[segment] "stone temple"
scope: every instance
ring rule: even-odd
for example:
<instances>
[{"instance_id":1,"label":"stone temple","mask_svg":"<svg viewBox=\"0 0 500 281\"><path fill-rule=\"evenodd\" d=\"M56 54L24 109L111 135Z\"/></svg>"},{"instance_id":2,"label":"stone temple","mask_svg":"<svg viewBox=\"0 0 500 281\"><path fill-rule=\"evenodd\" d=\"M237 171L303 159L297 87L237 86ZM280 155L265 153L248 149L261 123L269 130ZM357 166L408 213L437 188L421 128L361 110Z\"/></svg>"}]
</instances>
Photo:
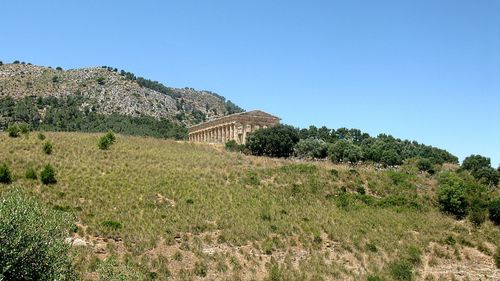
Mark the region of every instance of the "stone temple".
<instances>
[{"instance_id":1,"label":"stone temple","mask_svg":"<svg viewBox=\"0 0 500 281\"><path fill-rule=\"evenodd\" d=\"M280 118L259 110L252 111L233 114L199 124L189 127L189 141L197 142L216 143L226 143L227 141L234 140L239 144L246 144L246 139L248 134L261 128L265 128L279 124Z\"/></svg>"}]
</instances>

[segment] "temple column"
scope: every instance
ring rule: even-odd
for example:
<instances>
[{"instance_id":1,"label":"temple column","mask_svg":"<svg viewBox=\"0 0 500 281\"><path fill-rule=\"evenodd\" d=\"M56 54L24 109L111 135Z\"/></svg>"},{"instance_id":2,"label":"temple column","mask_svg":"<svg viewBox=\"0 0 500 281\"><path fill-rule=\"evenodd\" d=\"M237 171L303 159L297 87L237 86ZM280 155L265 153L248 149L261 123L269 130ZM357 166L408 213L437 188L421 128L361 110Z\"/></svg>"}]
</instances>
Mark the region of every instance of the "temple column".
<instances>
[{"instance_id":1,"label":"temple column","mask_svg":"<svg viewBox=\"0 0 500 281\"><path fill-rule=\"evenodd\" d=\"M242 124L242 144L246 144L246 124Z\"/></svg>"},{"instance_id":2,"label":"temple column","mask_svg":"<svg viewBox=\"0 0 500 281\"><path fill-rule=\"evenodd\" d=\"M223 135L222 133L223 138L222 139L222 143L226 143L227 141L227 125L223 125L222 129L223 131Z\"/></svg>"}]
</instances>

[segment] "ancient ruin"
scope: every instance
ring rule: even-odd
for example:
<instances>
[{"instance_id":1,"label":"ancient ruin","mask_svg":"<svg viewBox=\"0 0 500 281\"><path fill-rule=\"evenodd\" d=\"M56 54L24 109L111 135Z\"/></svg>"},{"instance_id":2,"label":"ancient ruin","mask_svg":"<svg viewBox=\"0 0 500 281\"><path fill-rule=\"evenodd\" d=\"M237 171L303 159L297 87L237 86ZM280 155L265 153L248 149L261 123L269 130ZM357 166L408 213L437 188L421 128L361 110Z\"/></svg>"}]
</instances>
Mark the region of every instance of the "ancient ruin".
<instances>
[{"instance_id":1,"label":"ancient ruin","mask_svg":"<svg viewBox=\"0 0 500 281\"><path fill-rule=\"evenodd\" d=\"M234 140L239 144L246 144L246 139L248 134L262 128L266 128L275 125L279 123L280 118L259 110L233 114L192 126L189 129L189 141L197 142L216 143L226 143L227 141Z\"/></svg>"}]
</instances>

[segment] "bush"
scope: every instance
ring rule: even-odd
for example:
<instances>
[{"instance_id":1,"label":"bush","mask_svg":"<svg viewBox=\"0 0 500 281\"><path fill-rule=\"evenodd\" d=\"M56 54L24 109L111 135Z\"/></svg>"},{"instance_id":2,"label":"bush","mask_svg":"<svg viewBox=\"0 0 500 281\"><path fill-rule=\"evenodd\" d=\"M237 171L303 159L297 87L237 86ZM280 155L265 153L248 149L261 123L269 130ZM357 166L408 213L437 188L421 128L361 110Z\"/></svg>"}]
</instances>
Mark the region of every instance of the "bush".
<instances>
[{"instance_id":1,"label":"bush","mask_svg":"<svg viewBox=\"0 0 500 281\"><path fill-rule=\"evenodd\" d=\"M434 171L432 163L429 159L423 158L422 158L417 161L417 166L419 170L419 171L423 172L427 172L430 174L434 174Z\"/></svg>"},{"instance_id":2,"label":"bush","mask_svg":"<svg viewBox=\"0 0 500 281\"><path fill-rule=\"evenodd\" d=\"M44 139L45 141L46 136L42 133L41 132L37 134L39 135L37 136L39 140L43 141Z\"/></svg>"},{"instance_id":3,"label":"bush","mask_svg":"<svg viewBox=\"0 0 500 281\"><path fill-rule=\"evenodd\" d=\"M299 140L298 130L290 126L279 124L275 126L258 130L248 136L246 147L248 148L250 153L254 155L276 157L289 157L293 152L293 147Z\"/></svg>"},{"instance_id":4,"label":"bush","mask_svg":"<svg viewBox=\"0 0 500 281\"><path fill-rule=\"evenodd\" d=\"M0 267L2 271L0 279L5 280L76 280L76 275L73 270L68 252L70 247L62 241L68 236L71 223L69 217L60 212L47 209L34 200L27 198L17 190L6 195L0 202L0 246Z\"/></svg>"},{"instance_id":5,"label":"bush","mask_svg":"<svg viewBox=\"0 0 500 281\"><path fill-rule=\"evenodd\" d=\"M49 184L53 184L57 183L57 181L55 177L56 175L55 169L49 164L46 164L44 168L40 174L40 176L42 183L47 185Z\"/></svg>"},{"instance_id":6,"label":"bush","mask_svg":"<svg viewBox=\"0 0 500 281\"><path fill-rule=\"evenodd\" d=\"M31 179L36 180L37 178L37 174L35 170L31 167L26 170L25 175L26 179Z\"/></svg>"},{"instance_id":7,"label":"bush","mask_svg":"<svg viewBox=\"0 0 500 281\"><path fill-rule=\"evenodd\" d=\"M116 138L113 132L111 131L109 131L99 139L98 144L99 149L103 150L107 150L116 140Z\"/></svg>"},{"instance_id":8,"label":"bush","mask_svg":"<svg viewBox=\"0 0 500 281\"><path fill-rule=\"evenodd\" d=\"M105 78L103 77L98 77L96 80L99 85L104 85L105 83Z\"/></svg>"},{"instance_id":9,"label":"bush","mask_svg":"<svg viewBox=\"0 0 500 281\"><path fill-rule=\"evenodd\" d=\"M11 173L7 165L6 164L2 164L0 167L0 183L10 184L12 182L12 178Z\"/></svg>"},{"instance_id":10,"label":"bush","mask_svg":"<svg viewBox=\"0 0 500 281\"><path fill-rule=\"evenodd\" d=\"M27 135L30 131L28 124L24 123L22 123L18 124L18 125L20 133Z\"/></svg>"},{"instance_id":11,"label":"bush","mask_svg":"<svg viewBox=\"0 0 500 281\"><path fill-rule=\"evenodd\" d=\"M12 124L8 126L7 131L9 137L14 137L12 138L19 137L20 133L20 129L18 124Z\"/></svg>"},{"instance_id":12,"label":"bush","mask_svg":"<svg viewBox=\"0 0 500 281\"><path fill-rule=\"evenodd\" d=\"M326 142L320 139L308 138L310 139L303 139L298 142L294 147L294 154L296 157L308 159L321 159L326 158L327 154L328 146Z\"/></svg>"},{"instance_id":13,"label":"bush","mask_svg":"<svg viewBox=\"0 0 500 281\"><path fill-rule=\"evenodd\" d=\"M491 221L498 225L500 225L500 197L497 197L490 202L488 208L489 213L489 217Z\"/></svg>"},{"instance_id":14,"label":"bush","mask_svg":"<svg viewBox=\"0 0 500 281\"><path fill-rule=\"evenodd\" d=\"M226 141L225 148L226 150L234 152L240 152L244 151L245 147L245 145L239 145L235 140L231 140L227 142Z\"/></svg>"},{"instance_id":15,"label":"bush","mask_svg":"<svg viewBox=\"0 0 500 281\"><path fill-rule=\"evenodd\" d=\"M49 141L48 141L44 143L43 147L43 151L45 154L50 155L52 153L53 147L52 143Z\"/></svg>"},{"instance_id":16,"label":"bush","mask_svg":"<svg viewBox=\"0 0 500 281\"><path fill-rule=\"evenodd\" d=\"M458 181L451 180L443 184L441 184L437 192L438 202L442 211L453 215L459 218L464 218L467 214L468 203L466 197L466 193L465 186Z\"/></svg>"}]
</instances>

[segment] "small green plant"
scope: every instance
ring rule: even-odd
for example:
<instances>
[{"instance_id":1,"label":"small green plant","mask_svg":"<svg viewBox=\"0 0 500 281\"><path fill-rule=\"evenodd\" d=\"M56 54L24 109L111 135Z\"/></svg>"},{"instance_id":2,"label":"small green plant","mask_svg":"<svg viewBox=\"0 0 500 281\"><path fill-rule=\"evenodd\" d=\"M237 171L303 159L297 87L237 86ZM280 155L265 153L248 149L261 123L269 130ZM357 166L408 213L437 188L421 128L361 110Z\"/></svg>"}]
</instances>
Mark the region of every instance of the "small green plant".
<instances>
[{"instance_id":1,"label":"small green plant","mask_svg":"<svg viewBox=\"0 0 500 281\"><path fill-rule=\"evenodd\" d=\"M8 126L7 130L8 136L14 138L19 137L20 133L20 129L18 124L12 124Z\"/></svg>"},{"instance_id":2,"label":"small green plant","mask_svg":"<svg viewBox=\"0 0 500 281\"><path fill-rule=\"evenodd\" d=\"M496 252L494 256L496 267L500 269L500 246L497 246Z\"/></svg>"},{"instance_id":3,"label":"small green plant","mask_svg":"<svg viewBox=\"0 0 500 281\"><path fill-rule=\"evenodd\" d=\"M26 179L30 179L35 180L38 178L37 175L36 170L31 167L30 167L26 170L25 175Z\"/></svg>"},{"instance_id":4,"label":"small green plant","mask_svg":"<svg viewBox=\"0 0 500 281\"><path fill-rule=\"evenodd\" d=\"M1 165L0 166L0 183L10 184L12 182L12 178L11 173L7 165L5 163Z\"/></svg>"},{"instance_id":5,"label":"small green plant","mask_svg":"<svg viewBox=\"0 0 500 281\"><path fill-rule=\"evenodd\" d=\"M234 152L240 152L244 151L245 147L245 145L241 144L243 145L236 144L238 143L234 140L229 140L231 141L226 142L225 147L226 150Z\"/></svg>"},{"instance_id":6,"label":"small green plant","mask_svg":"<svg viewBox=\"0 0 500 281\"><path fill-rule=\"evenodd\" d=\"M196 276L202 277L206 277L208 269L206 264L201 262L196 262L193 271Z\"/></svg>"},{"instance_id":7,"label":"small green plant","mask_svg":"<svg viewBox=\"0 0 500 281\"><path fill-rule=\"evenodd\" d=\"M29 134L30 130L29 126L27 126L29 125L25 123L21 123L18 125L20 133L24 134L25 135Z\"/></svg>"},{"instance_id":8,"label":"small green plant","mask_svg":"<svg viewBox=\"0 0 500 281\"><path fill-rule=\"evenodd\" d=\"M48 155L52 154L53 148L52 142L48 141L44 143L43 148L43 152Z\"/></svg>"},{"instance_id":9,"label":"small green plant","mask_svg":"<svg viewBox=\"0 0 500 281\"><path fill-rule=\"evenodd\" d=\"M45 165L40 175L41 182L46 185L50 184L54 184L58 182L57 181L55 177L56 175L55 169L49 164L48 164L46 165Z\"/></svg>"},{"instance_id":10,"label":"small green plant","mask_svg":"<svg viewBox=\"0 0 500 281\"><path fill-rule=\"evenodd\" d=\"M408 247L407 252L407 259L411 264L415 265L419 265L422 263L421 259L422 251L417 247L413 245L412 245Z\"/></svg>"},{"instance_id":11,"label":"small green plant","mask_svg":"<svg viewBox=\"0 0 500 281\"><path fill-rule=\"evenodd\" d=\"M389 264L389 271L391 275L395 280L402 281L408 281L412 280L412 264L406 261L395 261Z\"/></svg>"},{"instance_id":12,"label":"small green plant","mask_svg":"<svg viewBox=\"0 0 500 281\"><path fill-rule=\"evenodd\" d=\"M98 144L99 149L103 150L107 150L116 140L116 138L113 132L111 130L109 131L99 139Z\"/></svg>"},{"instance_id":13,"label":"small green plant","mask_svg":"<svg viewBox=\"0 0 500 281\"><path fill-rule=\"evenodd\" d=\"M54 83L58 83L60 80L58 76L53 76L52 79L53 84Z\"/></svg>"},{"instance_id":14,"label":"small green plant","mask_svg":"<svg viewBox=\"0 0 500 281\"><path fill-rule=\"evenodd\" d=\"M42 132L38 133L37 138L42 141L45 140L46 136L42 133L40 133Z\"/></svg>"},{"instance_id":15,"label":"small green plant","mask_svg":"<svg viewBox=\"0 0 500 281\"><path fill-rule=\"evenodd\" d=\"M102 77L98 77L96 80L99 85L104 85L105 83L105 78L101 76Z\"/></svg>"},{"instance_id":16,"label":"small green plant","mask_svg":"<svg viewBox=\"0 0 500 281\"><path fill-rule=\"evenodd\" d=\"M103 222L102 221L102 225L107 228L114 231L118 230L122 228L122 224L119 222L111 220L107 220Z\"/></svg>"}]
</instances>

